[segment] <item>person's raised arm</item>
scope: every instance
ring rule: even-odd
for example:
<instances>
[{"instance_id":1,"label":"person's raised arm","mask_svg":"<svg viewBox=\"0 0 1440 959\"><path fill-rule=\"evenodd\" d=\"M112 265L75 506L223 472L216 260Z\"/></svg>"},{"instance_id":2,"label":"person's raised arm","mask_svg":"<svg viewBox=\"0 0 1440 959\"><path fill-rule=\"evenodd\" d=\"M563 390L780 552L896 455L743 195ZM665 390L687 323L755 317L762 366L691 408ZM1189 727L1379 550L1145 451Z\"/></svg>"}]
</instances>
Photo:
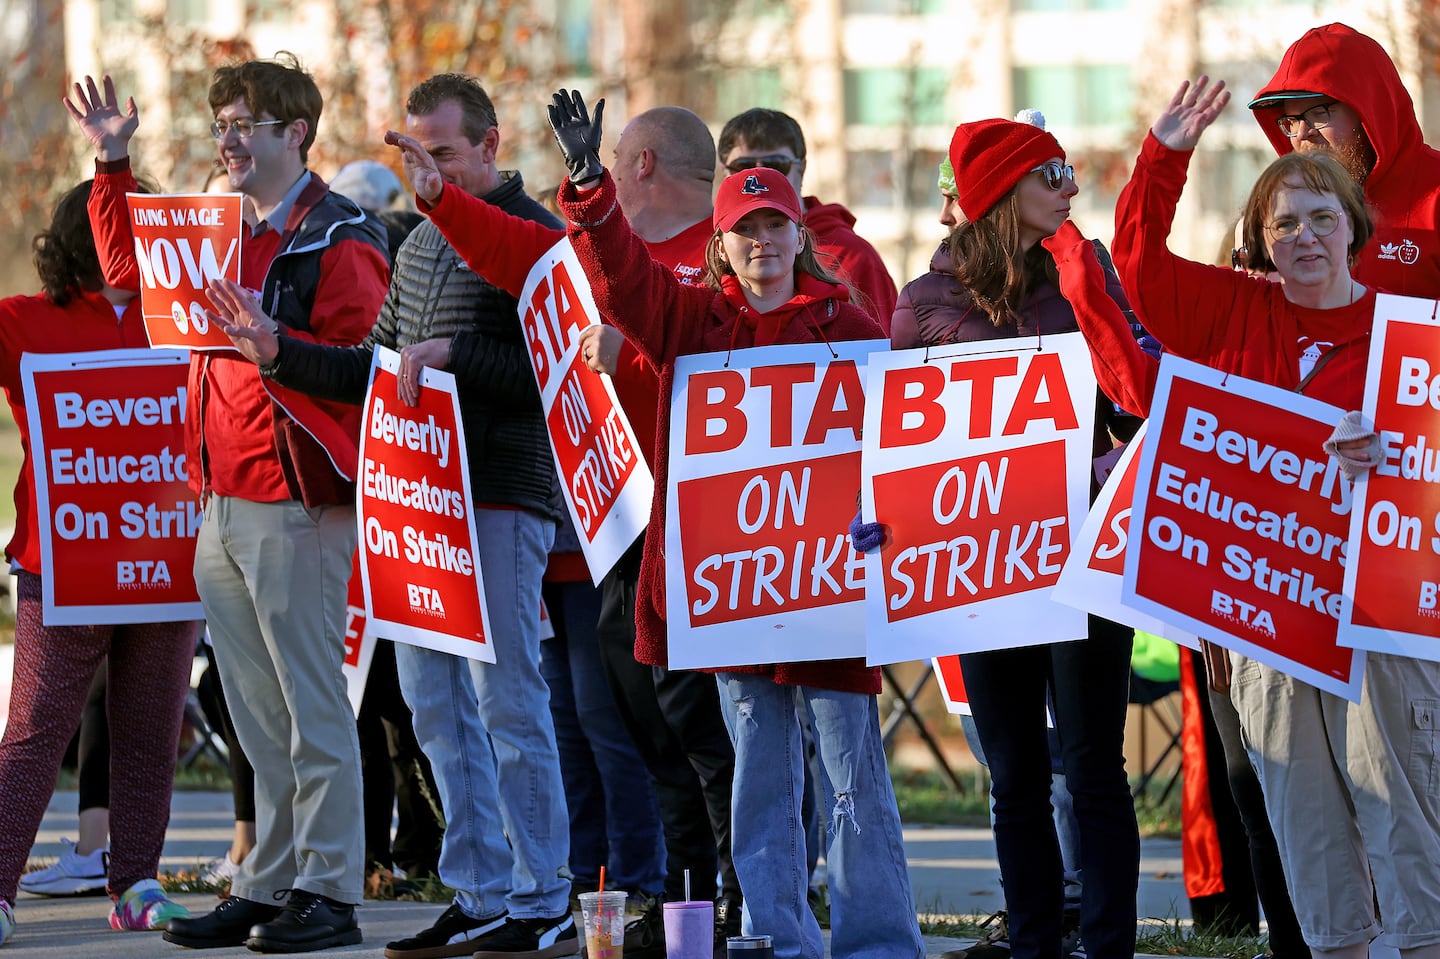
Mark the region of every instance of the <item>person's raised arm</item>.
<instances>
[{"instance_id":1,"label":"person's raised arm","mask_svg":"<svg viewBox=\"0 0 1440 959\"><path fill-rule=\"evenodd\" d=\"M122 290L138 290L141 283L125 194L139 187L130 168L128 145L140 123L134 97L128 97L122 111L112 78L107 73L99 86L91 75L73 85L72 95L63 98L63 103L78 128L96 151L96 176L88 202L88 210L103 277L109 285Z\"/></svg>"},{"instance_id":2,"label":"person's raised arm","mask_svg":"<svg viewBox=\"0 0 1440 959\"><path fill-rule=\"evenodd\" d=\"M1221 336L1243 277L1224 269L1190 261L1171 253L1167 243L1185 181L1190 155L1204 130L1210 126L1230 99L1222 81L1212 85L1206 76L1193 83L1183 82L1154 123L1145 140L1131 177L1117 201L1114 238L1111 249L1117 272L1134 310L1142 317L1147 329L1169 350L1187 358L1203 360L1212 353Z\"/></svg>"}]
</instances>

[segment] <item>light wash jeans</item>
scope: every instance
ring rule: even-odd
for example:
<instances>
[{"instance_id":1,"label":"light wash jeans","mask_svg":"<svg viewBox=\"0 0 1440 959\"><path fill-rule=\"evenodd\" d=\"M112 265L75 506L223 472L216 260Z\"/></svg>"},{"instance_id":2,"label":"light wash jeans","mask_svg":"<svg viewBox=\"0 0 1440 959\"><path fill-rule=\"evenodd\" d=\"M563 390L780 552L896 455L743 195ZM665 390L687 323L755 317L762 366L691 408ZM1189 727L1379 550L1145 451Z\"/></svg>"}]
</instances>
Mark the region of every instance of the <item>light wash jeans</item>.
<instances>
[{"instance_id":1,"label":"light wash jeans","mask_svg":"<svg viewBox=\"0 0 1440 959\"><path fill-rule=\"evenodd\" d=\"M403 694L412 711L416 736L432 766L447 821L439 865L441 880L456 891L455 903L472 918L490 918L507 910L515 918L556 917L568 912L569 881L563 877L568 859L568 824L548 691L539 669L540 581L555 534L554 523L527 511L476 509L475 521L496 663L490 664L396 643L397 669Z\"/></svg>"},{"instance_id":2,"label":"light wash jeans","mask_svg":"<svg viewBox=\"0 0 1440 959\"><path fill-rule=\"evenodd\" d=\"M822 768L821 786L828 815L826 858L831 905L832 955L838 959L921 959L925 951L918 927L896 804L882 747L876 698L872 695L779 685L764 676L736 673L717 674L722 706L736 753L733 799L733 855L745 902L745 932L772 936L776 959L823 959L822 933L807 903L808 882L805 831L801 813L805 762L798 711L803 702L813 726Z\"/></svg>"}]
</instances>

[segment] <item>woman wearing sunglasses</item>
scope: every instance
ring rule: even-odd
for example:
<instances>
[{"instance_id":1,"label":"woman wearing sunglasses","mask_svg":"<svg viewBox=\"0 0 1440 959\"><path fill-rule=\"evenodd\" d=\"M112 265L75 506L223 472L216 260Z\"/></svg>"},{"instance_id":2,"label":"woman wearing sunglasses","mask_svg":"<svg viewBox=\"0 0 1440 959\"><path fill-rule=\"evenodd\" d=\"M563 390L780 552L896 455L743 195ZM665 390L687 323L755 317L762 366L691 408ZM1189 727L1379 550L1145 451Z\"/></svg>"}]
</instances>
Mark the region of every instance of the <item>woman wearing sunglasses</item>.
<instances>
[{"instance_id":1,"label":"woman wearing sunglasses","mask_svg":"<svg viewBox=\"0 0 1440 959\"><path fill-rule=\"evenodd\" d=\"M1212 684L1229 687L1251 762L1256 766L1303 937L1315 956L1362 959L1380 930L1376 902L1390 940L1406 959L1433 959L1440 951L1440 805L1435 783L1440 757L1429 723L1440 697L1440 664L1372 652L1367 655L1360 703L1351 703L1246 657L1221 652L1212 670ZM1116 209L1115 261L1145 323L1169 352L1352 410L1361 406L1376 293L1351 277L1352 264L1374 229L1360 188L1331 153L1287 153L1262 172L1245 205L1243 234L1252 268L1278 273L1279 284L1179 258L1165 245L1192 150L1229 100L1223 84L1183 83L1153 125ZM1065 231L1052 242L1066 290L1076 304L1102 378L1129 379L1119 392L1133 392L1147 407L1153 385L1153 362L1134 353L1120 334L1121 325L1098 293L1097 272L1079 235ZM1365 452L1350 450L1343 457L1364 460Z\"/></svg>"},{"instance_id":2,"label":"woman wearing sunglasses","mask_svg":"<svg viewBox=\"0 0 1440 959\"><path fill-rule=\"evenodd\" d=\"M1052 765L1047 736L1047 704L1053 711L1066 783L1073 797L1082 872L1080 938L1088 955L1097 959L1128 959L1134 954L1139 843L1123 755L1132 633L1128 628L1092 617L1087 639L961 655L961 662L973 717L990 766L997 852L1006 901L1010 950L1015 959L1056 959L1061 953L1064 899L1061 855L1051 809ZM905 287L892 323L892 344L896 349L1074 332L1077 319L1057 286L1054 262L1039 242L1067 222L1078 187L1063 150L1052 135L1032 124L995 119L963 124L956 128L949 151L959 216L946 209L955 226L928 273ZM1107 423L1129 436L1113 404L1097 396L1096 456L1111 449ZM1109 287L1118 309L1128 306L1113 274Z\"/></svg>"}]
</instances>

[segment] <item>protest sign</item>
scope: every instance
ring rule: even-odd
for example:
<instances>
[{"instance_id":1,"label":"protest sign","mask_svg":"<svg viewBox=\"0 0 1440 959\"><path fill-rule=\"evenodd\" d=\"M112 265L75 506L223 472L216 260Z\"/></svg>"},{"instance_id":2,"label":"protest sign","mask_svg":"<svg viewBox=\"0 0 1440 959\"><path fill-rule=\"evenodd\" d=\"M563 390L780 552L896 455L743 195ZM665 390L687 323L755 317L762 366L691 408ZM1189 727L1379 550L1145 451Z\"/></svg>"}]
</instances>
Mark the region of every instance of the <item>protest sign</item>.
<instances>
[{"instance_id":1,"label":"protest sign","mask_svg":"<svg viewBox=\"0 0 1440 959\"><path fill-rule=\"evenodd\" d=\"M971 715L971 710L965 689L958 655L949 655L941 657L933 657L932 666L948 712L957 715Z\"/></svg>"},{"instance_id":2,"label":"protest sign","mask_svg":"<svg viewBox=\"0 0 1440 959\"><path fill-rule=\"evenodd\" d=\"M367 628L368 619L365 607L363 579L360 569L360 552L357 548L352 564L352 570L347 589L347 599L345 639L345 654L342 664L342 673L346 681L348 699L357 718L361 707L370 668L377 642L374 632Z\"/></svg>"},{"instance_id":3,"label":"protest sign","mask_svg":"<svg viewBox=\"0 0 1440 959\"><path fill-rule=\"evenodd\" d=\"M536 381L540 389L550 441L565 500L581 542L582 551L596 586L647 526L655 484L632 429L619 404L609 377L596 374L587 367L577 345L581 331L600 321L587 279L566 237L535 261L519 300L522 327Z\"/></svg>"},{"instance_id":4,"label":"protest sign","mask_svg":"<svg viewBox=\"0 0 1440 959\"><path fill-rule=\"evenodd\" d=\"M190 486L183 429L186 412L188 354L177 350L119 350L87 353L22 355L21 370L30 435L43 570L43 618L46 625L82 625L197 620L203 618L192 572L196 537L204 514Z\"/></svg>"},{"instance_id":5,"label":"protest sign","mask_svg":"<svg viewBox=\"0 0 1440 959\"><path fill-rule=\"evenodd\" d=\"M181 194L159 195L127 193L141 287L140 296L146 331L152 347L174 346L197 350L234 349L224 330L210 324L205 311L210 305L204 290L211 279L223 277L239 283L243 224L241 194Z\"/></svg>"},{"instance_id":6,"label":"protest sign","mask_svg":"<svg viewBox=\"0 0 1440 959\"><path fill-rule=\"evenodd\" d=\"M1304 396L1166 355L1162 363L1136 485L1125 564L1123 603L1335 694L1358 700L1362 655L1335 643L1344 603L1342 592L1346 529L1351 505L1350 486L1321 448L1342 411Z\"/></svg>"},{"instance_id":7,"label":"protest sign","mask_svg":"<svg viewBox=\"0 0 1440 959\"><path fill-rule=\"evenodd\" d=\"M413 408L398 399L399 353L376 346L364 405L357 503L362 574L370 628L380 637L489 662L495 661L476 540L465 439L461 428L454 376L428 367L420 372L420 399Z\"/></svg>"},{"instance_id":8,"label":"protest sign","mask_svg":"<svg viewBox=\"0 0 1440 959\"><path fill-rule=\"evenodd\" d=\"M863 516L889 528L880 552L866 555L868 660L874 664L1085 637L1085 615L1048 599L1088 507L1093 439L1095 381L1084 339L1078 333L1033 340L985 341L938 351L915 350L871 356L864 435Z\"/></svg>"},{"instance_id":9,"label":"protest sign","mask_svg":"<svg viewBox=\"0 0 1440 959\"><path fill-rule=\"evenodd\" d=\"M1440 327L1435 301L1382 295L1377 300L1363 410L1381 435L1381 462L1355 488L1355 507L1351 516L1349 541L1353 550L1346 567L1344 593L1352 600L1340 625L1340 642L1364 649L1440 661L1440 411Z\"/></svg>"},{"instance_id":10,"label":"protest sign","mask_svg":"<svg viewBox=\"0 0 1440 959\"><path fill-rule=\"evenodd\" d=\"M864 656L863 579L859 557L850 546L848 534L860 481L860 434L864 413L863 376L866 359L883 341L765 347L681 357L676 362L672 404L666 530L666 577L669 665L673 668L716 667Z\"/></svg>"}]
</instances>

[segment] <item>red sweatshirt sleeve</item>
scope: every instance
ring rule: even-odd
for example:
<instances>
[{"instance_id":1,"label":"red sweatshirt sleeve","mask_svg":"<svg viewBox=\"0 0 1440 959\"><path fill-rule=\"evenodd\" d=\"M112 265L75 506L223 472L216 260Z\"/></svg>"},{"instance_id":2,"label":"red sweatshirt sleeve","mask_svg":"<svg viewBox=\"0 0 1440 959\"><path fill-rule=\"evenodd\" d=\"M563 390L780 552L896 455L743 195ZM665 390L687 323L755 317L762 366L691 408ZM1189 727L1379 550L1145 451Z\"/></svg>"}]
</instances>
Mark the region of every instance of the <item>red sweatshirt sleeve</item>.
<instances>
[{"instance_id":1,"label":"red sweatshirt sleeve","mask_svg":"<svg viewBox=\"0 0 1440 959\"><path fill-rule=\"evenodd\" d=\"M1223 351L1223 341L1237 332L1233 327L1244 322L1246 311L1236 302L1248 278L1227 268L1193 262L1172 254L1167 245L1191 153L1168 150L1148 132L1132 176L1118 198L1112 252L1119 277L1134 309L1145 328L1173 353L1203 362Z\"/></svg>"},{"instance_id":2,"label":"red sweatshirt sleeve","mask_svg":"<svg viewBox=\"0 0 1440 959\"><path fill-rule=\"evenodd\" d=\"M128 157L113 161L96 161L96 173L87 208L103 277L110 286L123 290L137 291L141 288L126 193L138 190Z\"/></svg>"},{"instance_id":3,"label":"red sweatshirt sleeve","mask_svg":"<svg viewBox=\"0 0 1440 959\"><path fill-rule=\"evenodd\" d=\"M562 232L508 213L447 183L437 202L433 205L416 196L417 207L426 214L471 268L491 284L517 298L521 295L526 280L537 259L564 236Z\"/></svg>"},{"instance_id":4,"label":"red sweatshirt sleeve","mask_svg":"<svg viewBox=\"0 0 1440 959\"><path fill-rule=\"evenodd\" d=\"M892 316L896 310L897 296L896 284L878 253L867 241L852 233L845 243L829 243L822 245L822 251L831 253L837 257L849 282L865 296L868 309L876 319L885 335L889 335Z\"/></svg>"},{"instance_id":5,"label":"red sweatshirt sleeve","mask_svg":"<svg viewBox=\"0 0 1440 959\"><path fill-rule=\"evenodd\" d=\"M1148 417L1158 371L1158 361L1140 348L1123 313L1107 291L1107 277L1096 256L1094 244L1083 236L1073 222L1067 220L1056 234L1041 241L1054 258L1058 269L1061 292L1072 307L1079 326L1089 345L1092 362L1100 387L1110 399L1125 410Z\"/></svg>"},{"instance_id":6,"label":"red sweatshirt sleeve","mask_svg":"<svg viewBox=\"0 0 1440 959\"><path fill-rule=\"evenodd\" d=\"M653 260L647 247L630 227L618 205L613 180L607 170L597 188L583 195L567 180L562 186L558 200L570 224L567 232L591 285L595 303L605 322L617 327L656 368L680 355L703 351L705 326L716 292L706 287L683 286L670 268Z\"/></svg>"}]
</instances>

